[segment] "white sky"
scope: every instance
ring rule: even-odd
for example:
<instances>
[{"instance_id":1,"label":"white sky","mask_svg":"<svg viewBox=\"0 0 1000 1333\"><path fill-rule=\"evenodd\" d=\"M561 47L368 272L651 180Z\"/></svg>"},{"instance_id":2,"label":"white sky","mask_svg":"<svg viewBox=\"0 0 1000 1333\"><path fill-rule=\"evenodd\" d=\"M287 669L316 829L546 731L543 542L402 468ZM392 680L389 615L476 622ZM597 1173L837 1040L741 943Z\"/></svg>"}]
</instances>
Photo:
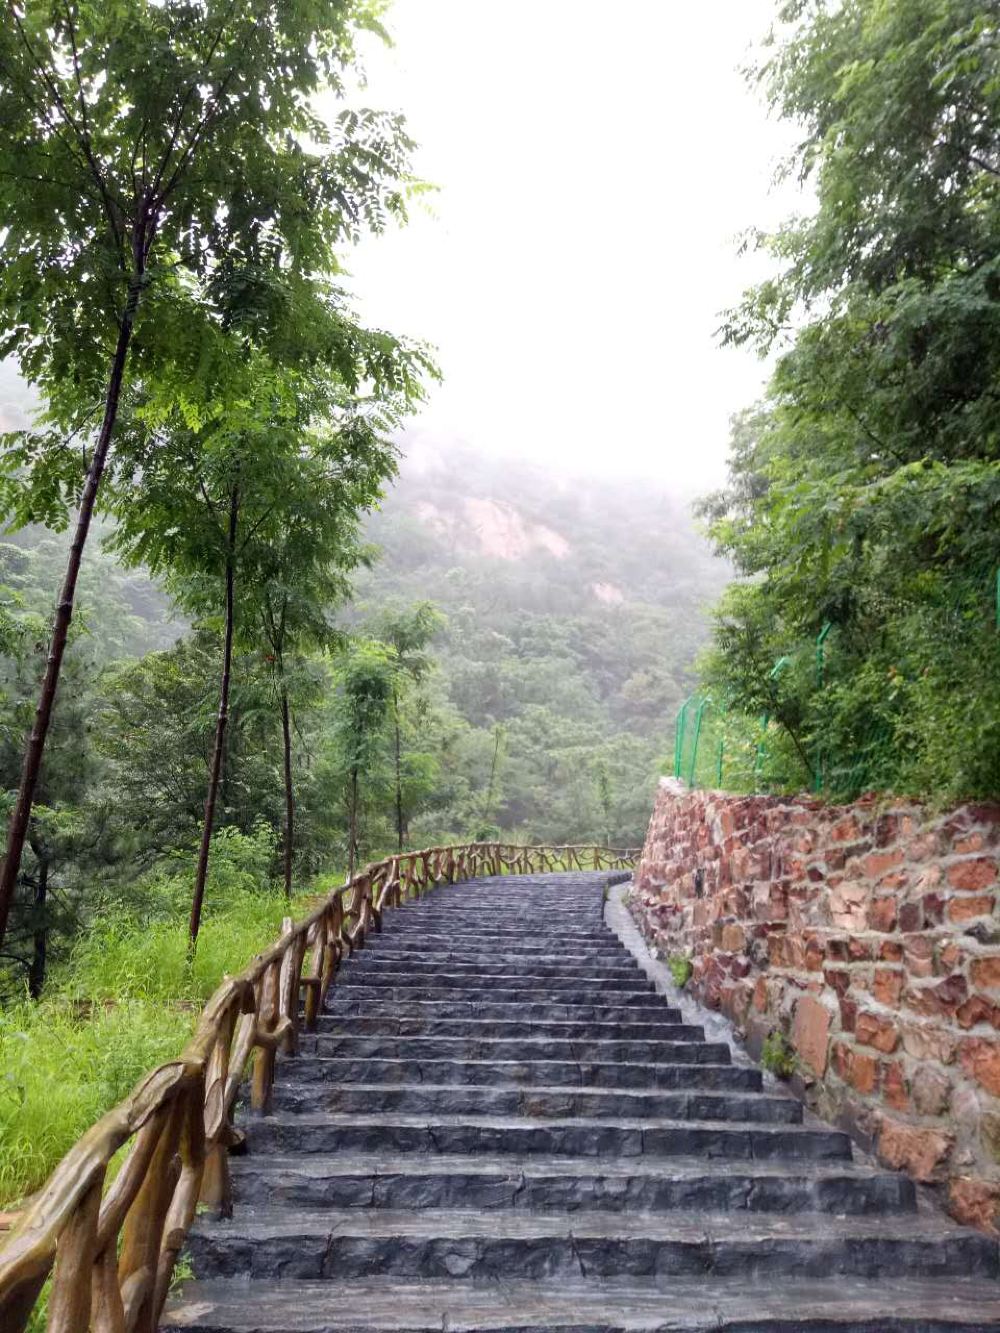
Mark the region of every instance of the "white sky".
<instances>
[{"instance_id":1,"label":"white sky","mask_svg":"<svg viewBox=\"0 0 1000 1333\"><path fill-rule=\"evenodd\" d=\"M771 23L776 0L620 0L616 5L584 0L396 0L389 21L396 48L367 56L370 104L402 109L419 144L417 171L441 190L406 230L365 242L351 260L358 303L367 319L435 343L445 379L414 426L415 443L457 438L487 452L521 454L570 472L645 476L686 491L714 485L723 474L729 415L757 397L765 370L751 353L719 349L714 338L720 313L761 270L761 258L737 259L737 235L752 224L772 225L800 203L791 189L771 190L776 164L792 140L790 127L773 122L737 70Z\"/></svg>"}]
</instances>

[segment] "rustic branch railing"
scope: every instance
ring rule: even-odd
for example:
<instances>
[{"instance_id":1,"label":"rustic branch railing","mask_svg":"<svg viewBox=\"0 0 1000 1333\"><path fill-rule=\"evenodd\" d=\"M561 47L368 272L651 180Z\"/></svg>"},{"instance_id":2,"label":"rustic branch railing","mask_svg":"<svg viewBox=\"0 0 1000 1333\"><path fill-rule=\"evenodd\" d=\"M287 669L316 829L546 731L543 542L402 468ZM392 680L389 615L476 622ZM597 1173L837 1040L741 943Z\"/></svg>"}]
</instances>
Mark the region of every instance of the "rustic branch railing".
<instances>
[{"instance_id":1,"label":"rustic branch railing","mask_svg":"<svg viewBox=\"0 0 1000 1333\"><path fill-rule=\"evenodd\" d=\"M632 868L639 852L598 847L530 847L483 843L400 854L367 866L299 923L285 922L282 936L237 977L224 979L202 1013L193 1037L177 1060L155 1069L75 1143L29 1206L0 1252L0 1330L22 1333L50 1274L47 1333L155 1333L177 1258L200 1203L226 1215L232 1207L228 1152L242 1138L233 1121L237 1095L251 1060L250 1107L260 1113L269 1109L278 1051L296 1054L300 1023L313 1028L343 958L362 945L373 926L379 931L384 911L435 886L485 875L545 873L554 870L612 870ZM128 1153L112 1183L105 1189L111 1159L131 1141Z\"/></svg>"}]
</instances>

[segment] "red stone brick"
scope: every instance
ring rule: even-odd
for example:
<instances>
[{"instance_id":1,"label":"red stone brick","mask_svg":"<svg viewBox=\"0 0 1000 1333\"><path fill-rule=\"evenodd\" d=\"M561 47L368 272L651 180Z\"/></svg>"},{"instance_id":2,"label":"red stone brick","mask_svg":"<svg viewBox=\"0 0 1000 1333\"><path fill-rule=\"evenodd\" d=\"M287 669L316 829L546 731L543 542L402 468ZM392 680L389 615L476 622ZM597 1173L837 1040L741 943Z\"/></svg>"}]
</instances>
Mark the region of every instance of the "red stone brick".
<instances>
[{"instance_id":1,"label":"red stone brick","mask_svg":"<svg viewBox=\"0 0 1000 1333\"><path fill-rule=\"evenodd\" d=\"M864 930L867 925L868 892L865 886L854 882L840 884L831 890L829 897L831 919L834 925L847 930Z\"/></svg>"},{"instance_id":2,"label":"red stone brick","mask_svg":"<svg viewBox=\"0 0 1000 1333\"><path fill-rule=\"evenodd\" d=\"M862 1095L871 1095L875 1090L878 1082L879 1062L876 1058L862 1051L857 1050L842 1042L837 1042L834 1048L835 1067L839 1077Z\"/></svg>"},{"instance_id":3,"label":"red stone brick","mask_svg":"<svg viewBox=\"0 0 1000 1333\"><path fill-rule=\"evenodd\" d=\"M825 983L840 996L845 994L851 985L851 973L845 969L828 968L824 972Z\"/></svg>"},{"instance_id":4,"label":"red stone brick","mask_svg":"<svg viewBox=\"0 0 1000 1333\"><path fill-rule=\"evenodd\" d=\"M897 905L895 897L886 896L873 899L869 908L869 925L872 930L888 933L892 932L896 926Z\"/></svg>"},{"instance_id":5,"label":"red stone brick","mask_svg":"<svg viewBox=\"0 0 1000 1333\"><path fill-rule=\"evenodd\" d=\"M918 1114L928 1116L938 1116L944 1114L948 1105L951 1087L949 1080L944 1076L927 1064L918 1064L913 1073L911 1081L911 1088L914 1107Z\"/></svg>"},{"instance_id":6,"label":"red stone brick","mask_svg":"<svg viewBox=\"0 0 1000 1333\"><path fill-rule=\"evenodd\" d=\"M905 1169L918 1180L928 1181L939 1177L954 1143L953 1135L936 1129L920 1128L898 1122L883 1116L878 1137L878 1153L888 1165L897 1169Z\"/></svg>"},{"instance_id":7,"label":"red stone brick","mask_svg":"<svg viewBox=\"0 0 1000 1333\"><path fill-rule=\"evenodd\" d=\"M741 952L745 944L745 937L742 927L735 923L730 922L722 927L721 936L721 948L727 952L737 953Z\"/></svg>"},{"instance_id":8,"label":"red stone brick","mask_svg":"<svg viewBox=\"0 0 1000 1333\"><path fill-rule=\"evenodd\" d=\"M985 990L1000 990L1000 955L992 955L978 958L973 961L970 968L970 975L973 983L977 988Z\"/></svg>"},{"instance_id":9,"label":"red stone brick","mask_svg":"<svg viewBox=\"0 0 1000 1333\"><path fill-rule=\"evenodd\" d=\"M922 978L933 976L934 964L934 946L933 941L929 936L914 935L907 937L904 947L904 957L906 968L912 976Z\"/></svg>"},{"instance_id":10,"label":"red stone brick","mask_svg":"<svg viewBox=\"0 0 1000 1333\"><path fill-rule=\"evenodd\" d=\"M963 1068L973 1079L994 1096L1000 1096L1000 1041L988 1038L966 1038L960 1043L959 1058Z\"/></svg>"},{"instance_id":11,"label":"red stone brick","mask_svg":"<svg viewBox=\"0 0 1000 1333\"><path fill-rule=\"evenodd\" d=\"M947 871L947 879L953 888L965 891L980 891L995 883L997 876L997 862L992 858L985 857L959 862L951 865Z\"/></svg>"},{"instance_id":12,"label":"red stone brick","mask_svg":"<svg viewBox=\"0 0 1000 1333\"><path fill-rule=\"evenodd\" d=\"M921 905L917 903L904 903L898 909L898 928L906 934L920 930L923 924L923 913Z\"/></svg>"},{"instance_id":13,"label":"red stone brick","mask_svg":"<svg viewBox=\"0 0 1000 1333\"><path fill-rule=\"evenodd\" d=\"M891 962L901 962L903 959L903 946L899 941L893 940L883 940L879 945L878 956L880 960Z\"/></svg>"},{"instance_id":14,"label":"red stone brick","mask_svg":"<svg viewBox=\"0 0 1000 1333\"><path fill-rule=\"evenodd\" d=\"M953 1037L937 1026L903 1024L901 1028L903 1047L908 1054L921 1061L931 1060L944 1065L950 1064L955 1057L957 1043Z\"/></svg>"},{"instance_id":15,"label":"red stone brick","mask_svg":"<svg viewBox=\"0 0 1000 1333\"><path fill-rule=\"evenodd\" d=\"M791 1035L792 1043L804 1062L819 1076L824 1075L827 1065L827 1050L830 1021L830 1012L817 1000L807 995L799 1000L796 1006Z\"/></svg>"},{"instance_id":16,"label":"red stone brick","mask_svg":"<svg viewBox=\"0 0 1000 1333\"><path fill-rule=\"evenodd\" d=\"M886 1054L893 1053L899 1042L899 1030L895 1021L866 1011L859 1014L855 1024L855 1038L860 1044L870 1046Z\"/></svg>"},{"instance_id":17,"label":"red stone brick","mask_svg":"<svg viewBox=\"0 0 1000 1333\"><path fill-rule=\"evenodd\" d=\"M885 1101L892 1109L905 1112L910 1110L910 1100L902 1063L898 1061L891 1061L884 1065L882 1077L882 1096Z\"/></svg>"},{"instance_id":18,"label":"red stone brick","mask_svg":"<svg viewBox=\"0 0 1000 1333\"><path fill-rule=\"evenodd\" d=\"M948 1210L960 1223L997 1234L1000 1217L1000 1183L966 1177L953 1177L948 1184Z\"/></svg>"},{"instance_id":19,"label":"red stone brick","mask_svg":"<svg viewBox=\"0 0 1000 1333\"><path fill-rule=\"evenodd\" d=\"M857 839L860 833L856 819L852 816L845 816L832 825L828 834L830 841L837 843L847 843Z\"/></svg>"},{"instance_id":20,"label":"red stone brick","mask_svg":"<svg viewBox=\"0 0 1000 1333\"><path fill-rule=\"evenodd\" d=\"M940 923L943 919L946 902L938 893L927 893L923 899L924 920L928 924Z\"/></svg>"},{"instance_id":21,"label":"red stone brick","mask_svg":"<svg viewBox=\"0 0 1000 1333\"><path fill-rule=\"evenodd\" d=\"M875 970L873 986L873 996L880 1003L893 1008L898 1005L902 991L904 978L903 973L897 970L880 968Z\"/></svg>"},{"instance_id":22,"label":"red stone brick","mask_svg":"<svg viewBox=\"0 0 1000 1333\"><path fill-rule=\"evenodd\" d=\"M858 1007L857 1002L843 995L839 1001L841 1025L844 1032L853 1033L857 1017Z\"/></svg>"},{"instance_id":23,"label":"red stone brick","mask_svg":"<svg viewBox=\"0 0 1000 1333\"><path fill-rule=\"evenodd\" d=\"M956 1012L956 1017L959 1024L963 1029L968 1029L980 1022L992 1022L994 1006L982 996L973 995L960 1006Z\"/></svg>"},{"instance_id":24,"label":"red stone brick","mask_svg":"<svg viewBox=\"0 0 1000 1333\"><path fill-rule=\"evenodd\" d=\"M897 850L870 853L863 858L861 864L863 876L875 880L903 863L904 857L902 850Z\"/></svg>"},{"instance_id":25,"label":"red stone brick","mask_svg":"<svg viewBox=\"0 0 1000 1333\"><path fill-rule=\"evenodd\" d=\"M872 945L866 940L855 937L851 937L848 943L849 957L851 961L856 962L869 960L872 956Z\"/></svg>"},{"instance_id":26,"label":"red stone brick","mask_svg":"<svg viewBox=\"0 0 1000 1333\"><path fill-rule=\"evenodd\" d=\"M957 854L970 854L982 851L987 844L983 834L979 831L975 831L955 841L954 850Z\"/></svg>"},{"instance_id":27,"label":"red stone brick","mask_svg":"<svg viewBox=\"0 0 1000 1333\"><path fill-rule=\"evenodd\" d=\"M983 895L971 897L956 897L949 901L947 911L949 919L953 921L964 921L973 919L977 917L990 915L993 911L994 901L992 897Z\"/></svg>"}]
</instances>

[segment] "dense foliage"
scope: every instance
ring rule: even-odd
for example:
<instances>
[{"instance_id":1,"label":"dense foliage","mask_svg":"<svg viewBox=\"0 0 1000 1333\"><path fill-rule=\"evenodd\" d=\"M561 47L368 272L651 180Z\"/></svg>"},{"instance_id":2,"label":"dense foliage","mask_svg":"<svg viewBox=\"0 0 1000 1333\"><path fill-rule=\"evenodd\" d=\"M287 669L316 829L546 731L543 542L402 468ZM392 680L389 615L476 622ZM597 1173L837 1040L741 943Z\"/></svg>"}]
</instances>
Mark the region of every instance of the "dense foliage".
<instances>
[{"instance_id":1,"label":"dense foliage","mask_svg":"<svg viewBox=\"0 0 1000 1333\"><path fill-rule=\"evenodd\" d=\"M727 708L745 747L764 741L756 778L782 785L815 785L839 796L870 788L948 795L995 794L1000 788L1000 643L996 604L1000 541L1000 15L977 0L795 0L785 4L758 75L775 110L801 127L802 141L791 165L815 191L815 209L758 241L777 259L777 275L749 292L727 322L727 337L777 355L765 402L735 423L731 484L704 504L715 542L745 577L724 598L706 675L717 713ZM765 731L740 719L767 717Z\"/></svg>"}]
</instances>

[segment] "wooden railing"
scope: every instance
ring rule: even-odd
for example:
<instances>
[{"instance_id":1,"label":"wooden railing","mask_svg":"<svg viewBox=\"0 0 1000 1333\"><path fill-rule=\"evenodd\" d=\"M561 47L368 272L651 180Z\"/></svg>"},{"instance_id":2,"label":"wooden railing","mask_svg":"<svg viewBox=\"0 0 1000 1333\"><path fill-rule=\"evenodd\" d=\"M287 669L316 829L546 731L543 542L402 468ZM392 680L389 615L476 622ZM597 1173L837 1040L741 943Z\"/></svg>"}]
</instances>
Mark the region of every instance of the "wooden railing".
<instances>
[{"instance_id":1,"label":"wooden railing","mask_svg":"<svg viewBox=\"0 0 1000 1333\"><path fill-rule=\"evenodd\" d=\"M296 1054L300 1024L313 1028L343 958L362 946L370 929L381 929L382 912L437 885L482 876L568 870L630 869L638 851L590 847L526 847L481 843L401 854L365 867L299 923L286 920L282 936L239 976L225 979L205 1007L194 1034L179 1058L154 1070L77 1141L24 1212L0 1254L0 1328L5 1333L22 1333L50 1275L47 1333L155 1333L178 1256L199 1204L225 1215L232 1209L228 1152L242 1140L233 1118L237 1093L250 1066L250 1109L265 1113L270 1104L278 1051ZM106 1182L112 1159L127 1146L127 1155L110 1185Z\"/></svg>"}]
</instances>

